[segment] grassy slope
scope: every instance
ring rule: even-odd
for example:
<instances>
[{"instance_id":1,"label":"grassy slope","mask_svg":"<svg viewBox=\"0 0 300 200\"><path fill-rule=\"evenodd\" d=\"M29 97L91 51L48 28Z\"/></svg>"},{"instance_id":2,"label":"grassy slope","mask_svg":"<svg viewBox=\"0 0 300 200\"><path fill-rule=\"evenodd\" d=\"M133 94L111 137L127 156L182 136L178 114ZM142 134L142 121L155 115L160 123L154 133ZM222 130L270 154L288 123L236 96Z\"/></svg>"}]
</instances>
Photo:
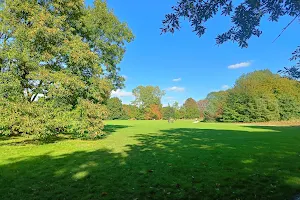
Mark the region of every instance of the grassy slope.
<instances>
[{"instance_id":1,"label":"grassy slope","mask_svg":"<svg viewBox=\"0 0 300 200\"><path fill-rule=\"evenodd\" d=\"M294 195L300 192L300 127L264 127L246 126L231 124L194 124L190 121L179 121L169 125L166 121L109 121L106 129L113 133L106 138L98 141L62 140L53 143L41 145L36 145L29 139L25 140L18 138L10 141L0 137L0 199L81 199L177 199L289 199Z\"/></svg>"}]
</instances>

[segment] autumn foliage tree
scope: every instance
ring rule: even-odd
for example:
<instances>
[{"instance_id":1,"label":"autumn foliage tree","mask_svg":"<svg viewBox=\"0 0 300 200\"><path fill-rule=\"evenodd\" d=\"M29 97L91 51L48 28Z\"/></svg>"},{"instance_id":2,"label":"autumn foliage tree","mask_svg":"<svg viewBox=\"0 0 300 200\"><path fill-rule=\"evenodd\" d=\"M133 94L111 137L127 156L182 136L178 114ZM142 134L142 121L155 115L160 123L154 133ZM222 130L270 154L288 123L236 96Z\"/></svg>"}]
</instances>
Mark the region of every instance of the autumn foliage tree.
<instances>
[{"instance_id":1,"label":"autumn foliage tree","mask_svg":"<svg viewBox=\"0 0 300 200\"><path fill-rule=\"evenodd\" d=\"M37 0L33 1L13 0L5 0L0 3L0 114L0 134L18 134L46 136L53 134L69 132L82 136L95 137L102 135L103 125L102 121L108 114L104 105L109 97L112 89L123 87L123 78L118 75L119 70L117 65L123 57L125 50L125 43L132 41L133 36L126 24L120 22L107 7L106 3L100 0L96 0L93 7L86 7L83 0Z\"/></svg>"},{"instance_id":2,"label":"autumn foliage tree","mask_svg":"<svg viewBox=\"0 0 300 200\"><path fill-rule=\"evenodd\" d=\"M206 99L202 100L199 100L197 103L199 111L200 117L201 118L203 119L205 116L205 111L208 105L208 100Z\"/></svg>"},{"instance_id":3,"label":"autumn foliage tree","mask_svg":"<svg viewBox=\"0 0 300 200\"><path fill-rule=\"evenodd\" d=\"M165 95L165 91L161 90L158 86L154 87L155 86L139 86L134 89L133 90L133 95L135 96L135 100L133 101L133 105L137 106L144 115L146 117L143 119L162 119L162 109L161 98Z\"/></svg>"},{"instance_id":4,"label":"autumn foliage tree","mask_svg":"<svg viewBox=\"0 0 300 200\"><path fill-rule=\"evenodd\" d=\"M147 120L151 120L153 119L158 120L162 119L162 107L159 105L153 104L148 107L150 108L146 108L145 113L145 119Z\"/></svg>"}]
</instances>

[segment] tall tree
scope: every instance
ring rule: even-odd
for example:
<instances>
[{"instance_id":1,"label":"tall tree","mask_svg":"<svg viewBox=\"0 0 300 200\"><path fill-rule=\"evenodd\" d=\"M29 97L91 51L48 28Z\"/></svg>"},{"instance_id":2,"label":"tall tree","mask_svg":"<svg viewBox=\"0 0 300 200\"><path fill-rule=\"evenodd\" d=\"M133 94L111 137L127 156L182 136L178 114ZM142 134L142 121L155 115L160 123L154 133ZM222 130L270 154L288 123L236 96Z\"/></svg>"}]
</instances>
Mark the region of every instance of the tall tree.
<instances>
[{"instance_id":1,"label":"tall tree","mask_svg":"<svg viewBox=\"0 0 300 200\"><path fill-rule=\"evenodd\" d=\"M200 114L200 118L204 118L205 116L205 111L208 105L208 100L206 99L202 100L199 100L197 103Z\"/></svg>"},{"instance_id":2,"label":"tall tree","mask_svg":"<svg viewBox=\"0 0 300 200\"><path fill-rule=\"evenodd\" d=\"M174 118L177 119L181 119L185 117L182 115L181 115L179 103L177 101L175 102L174 103L172 107L174 110Z\"/></svg>"},{"instance_id":3,"label":"tall tree","mask_svg":"<svg viewBox=\"0 0 300 200\"><path fill-rule=\"evenodd\" d=\"M163 107L162 112L163 110L163 119L168 120L166 119L175 118L175 108L170 106L169 104L167 107Z\"/></svg>"},{"instance_id":4,"label":"tall tree","mask_svg":"<svg viewBox=\"0 0 300 200\"><path fill-rule=\"evenodd\" d=\"M204 113L206 122L207 121L215 120L217 121L221 121L223 117L224 108L226 107L227 99L228 95L228 91L220 91L218 92L212 92L208 94L206 98L207 102L207 105Z\"/></svg>"},{"instance_id":5,"label":"tall tree","mask_svg":"<svg viewBox=\"0 0 300 200\"><path fill-rule=\"evenodd\" d=\"M123 111L122 102L119 98L115 97L114 98L110 98L107 102L108 114L108 119L114 120L116 119L120 119L123 115Z\"/></svg>"},{"instance_id":6,"label":"tall tree","mask_svg":"<svg viewBox=\"0 0 300 200\"><path fill-rule=\"evenodd\" d=\"M183 107L185 110L185 117L186 119L190 119L199 118L200 116L200 114L197 103L193 98L188 98L183 105Z\"/></svg>"},{"instance_id":7,"label":"tall tree","mask_svg":"<svg viewBox=\"0 0 300 200\"><path fill-rule=\"evenodd\" d=\"M275 40L286 30L291 23L299 21L300 17L300 0L284 0L280 1L270 0L244 0L240 3L235 4L233 0L222 0L218 1L214 0L209 0L205 1L201 0L179 0L177 4L172 7L173 11L171 14L167 14L163 23L162 32L169 32L173 33L180 28L180 19L187 19L191 24L195 33L200 37L205 33L206 29L204 25L208 20L215 17L219 12L224 16L230 16L232 23L232 25L227 32L221 34L216 37L216 43L219 44L229 41L237 42L240 47L244 48L248 47L248 40L253 36L259 37L263 32L259 29L262 19L268 17L269 21L278 21L280 17L287 16L292 18L290 23L286 26ZM300 68L299 62L300 60L300 48L299 46L293 54L292 60L298 60L298 63L294 67L284 69L283 73L287 74L293 78L299 78Z\"/></svg>"},{"instance_id":8,"label":"tall tree","mask_svg":"<svg viewBox=\"0 0 300 200\"><path fill-rule=\"evenodd\" d=\"M125 23L121 23L107 7L106 3L100 0L95 0L93 7L85 7L83 0L34 0L30 1L16 0L6 0L1 2L0 15L0 118L0 132L7 134L34 134L41 135L68 131L95 137L102 134L101 130L103 126L102 120L107 114L104 104L108 99L113 88L123 87L123 78L118 75L119 70L117 65L123 57L125 50L125 43L132 41L133 35Z\"/></svg>"},{"instance_id":9,"label":"tall tree","mask_svg":"<svg viewBox=\"0 0 300 200\"><path fill-rule=\"evenodd\" d=\"M165 95L165 91L162 91L157 85L156 87L152 86L138 86L137 88L133 89L133 94L135 97L136 98L133 104L141 108L141 109L150 108L150 105L157 105L161 106L161 98Z\"/></svg>"},{"instance_id":10,"label":"tall tree","mask_svg":"<svg viewBox=\"0 0 300 200\"><path fill-rule=\"evenodd\" d=\"M150 105L150 107L145 109L145 119L148 120L158 120L162 119L162 107L159 105L154 104Z\"/></svg>"}]
</instances>

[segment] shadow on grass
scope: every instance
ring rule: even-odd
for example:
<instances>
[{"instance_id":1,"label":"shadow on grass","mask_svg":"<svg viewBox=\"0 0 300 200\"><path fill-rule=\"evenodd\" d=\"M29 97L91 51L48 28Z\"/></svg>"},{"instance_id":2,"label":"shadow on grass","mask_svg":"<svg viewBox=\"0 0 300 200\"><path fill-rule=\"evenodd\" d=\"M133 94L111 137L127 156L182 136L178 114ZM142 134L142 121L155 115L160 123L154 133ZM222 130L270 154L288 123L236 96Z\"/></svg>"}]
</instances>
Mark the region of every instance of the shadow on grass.
<instances>
[{"instance_id":1,"label":"shadow on grass","mask_svg":"<svg viewBox=\"0 0 300 200\"><path fill-rule=\"evenodd\" d=\"M42 145L54 143L66 140L78 139L78 137L74 137L70 134L58 134L60 135L56 135L50 136L46 138L37 138L32 136L28 136L27 139L24 139L24 136L15 136L11 137L5 136L0 136L0 142L1 140L0 146L17 146L36 145ZM103 137L103 139L109 135L110 134L116 132L118 129L127 128L131 126L119 125L105 125L105 126L104 130L105 134Z\"/></svg>"},{"instance_id":2,"label":"shadow on grass","mask_svg":"<svg viewBox=\"0 0 300 200\"><path fill-rule=\"evenodd\" d=\"M270 127L267 133L264 128L251 126L254 132L244 131L181 128L167 130L163 130L159 133L153 133L134 135L135 139L140 143L136 145L129 145L126 154L114 153L108 149L102 149L91 152L80 151L58 156L47 154L35 157L30 157L23 160L8 164L0 165L0 199L106 199L187 199L289 199L300 192L300 148L299 144L300 138L299 129L280 127Z\"/></svg>"},{"instance_id":3,"label":"shadow on grass","mask_svg":"<svg viewBox=\"0 0 300 200\"><path fill-rule=\"evenodd\" d=\"M104 129L103 131L107 134L110 134L116 132L117 130L131 127L132 126L122 125L106 125L105 124Z\"/></svg>"},{"instance_id":4,"label":"shadow on grass","mask_svg":"<svg viewBox=\"0 0 300 200\"><path fill-rule=\"evenodd\" d=\"M0 141L9 140L9 137L8 136L0 135Z\"/></svg>"},{"instance_id":5,"label":"shadow on grass","mask_svg":"<svg viewBox=\"0 0 300 200\"><path fill-rule=\"evenodd\" d=\"M65 140L69 139L73 139L70 136L66 135L61 135L57 136L51 136L46 138L48 139L42 139L31 136L27 136L26 140L24 137L25 136L19 136L7 137L3 143L3 140L0 144L0 146L17 146L36 145L42 145L47 144L54 143ZM1 142L1 138L0 140Z\"/></svg>"}]
</instances>

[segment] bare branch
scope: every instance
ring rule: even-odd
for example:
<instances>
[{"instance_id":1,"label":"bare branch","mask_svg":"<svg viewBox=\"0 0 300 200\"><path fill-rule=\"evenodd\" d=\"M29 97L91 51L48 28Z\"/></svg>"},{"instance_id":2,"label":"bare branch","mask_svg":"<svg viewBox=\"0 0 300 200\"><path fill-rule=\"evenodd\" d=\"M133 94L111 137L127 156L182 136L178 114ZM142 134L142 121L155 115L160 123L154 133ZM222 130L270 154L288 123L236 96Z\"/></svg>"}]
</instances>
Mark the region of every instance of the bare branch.
<instances>
[{"instance_id":1,"label":"bare branch","mask_svg":"<svg viewBox=\"0 0 300 200\"><path fill-rule=\"evenodd\" d=\"M280 34L276 37L272 43L274 43L283 33L297 18L298 17L300 16L300 12L299 14L294 17L296 18L293 18L293 20L287 24L287 26L283 28L283 29Z\"/></svg>"}]
</instances>

